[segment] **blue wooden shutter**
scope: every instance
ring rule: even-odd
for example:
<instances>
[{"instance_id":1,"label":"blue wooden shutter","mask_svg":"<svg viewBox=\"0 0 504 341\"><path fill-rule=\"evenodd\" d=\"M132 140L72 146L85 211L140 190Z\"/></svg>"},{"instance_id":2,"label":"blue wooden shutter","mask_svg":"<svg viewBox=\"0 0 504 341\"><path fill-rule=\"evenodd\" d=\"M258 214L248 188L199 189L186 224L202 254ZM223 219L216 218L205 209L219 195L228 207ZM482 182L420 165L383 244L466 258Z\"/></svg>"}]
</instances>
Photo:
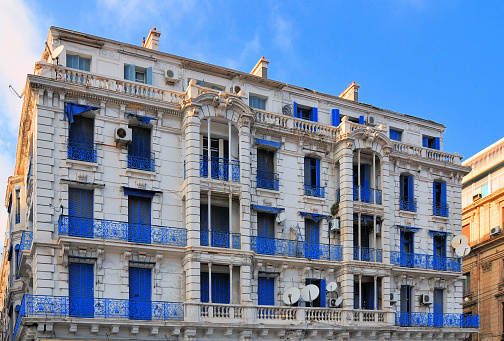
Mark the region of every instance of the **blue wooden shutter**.
<instances>
[{"instance_id":1,"label":"blue wooden shutter","mask_svg":"<svg viewBox=\"0 0 504 341\"><path fill-rule=\"evenodd\" d=\"M443 319L444 308L443 289L434 289L434 309L433 307L434 314L433 318L434 326L437 327L443 327L444 317Z\"/></svg>"},{"instance_id":2,"label":"blue wooden shutter","mask_svg":"<svg viewBox=\"0 0 504 341\"><path fill-rule=\"evenodd\" d=\"M151 151L151 130L147 128L143 128L138 126L135 126L131 128L132 130L132 141L128 148L128 154L132 156L140 157L145 158L150 158L151 154L150 149Z\"/></svg>"},{"instance_id":3,"label":"blue wooden shutter","mask_svg":"<svg viewBox=\"0 0 504 341\"><path fill-rule=\"evenodd\" d=\"M146 83L152 85L153 83L153 69L152 67L148 67L146 70Z\"/></svg>"},{"instance_id":4,"label":"blue wooden shutter","mask_svg":"<svg viewBox=\"0 0 504 341\"><path fill-rule=\"evenodd\" d=\"M320 284L320 307L326 307L326 279L321 279Z\"/></svg>"},{"instance_id":5,"label":"blue wooden shutter","mask_svg":"<svg viewBox=\"0 0 504 341\"><path fill-rule=\"evenodd\" d=\"M414 179L412 175L410 175L407 177L408 183L408 197L411 198L411 201L414 197Z\"/></svg>"},{"instance_id":6,"label":"blue wooden shutter","mask_svg":"<svg viewBox=\"0 0 504 341\"><path fill-rule=\"evenodd\" d=\"M315 159L316 175L316 186L319 187L320 187L320 159Z\"/></svg>"},{"instance_id":7,"label":"blue wooden shutter","mask_svg":"<svg viewBox=\"0 0 504 341\"><path fill-rule=\"evenodd\" d=\"M439 204L436 199L436 196L437 184L435 180L433 183L433 202L432 200L433 206L433 212L437 211L436 210L436 205Z\"/></svg>"},{"instance_id":8,"label":"blue wooden shutter","mask_svg":"<svg viewBox=\"0 0 504 341\"><path fill-rule=\"evenodd\" d=\"M133 242L149 244L151 243L151 198L133 196L129 194L128 199L128 241Z\"/></svg>"},{"instance_id":9,"label":"blue wooden shutter","mask_svg":"<svg viewBox=\"0 0 504 341\"><path fill-rule=\"evenodd\" d=\"M368 188L369 188L370 184L370 165L368 164L361 164L361 187Z\"/></svg>"},{"instance_id":10,"label":"blue wooden shutter","mask_svg":"<svg viewBox=\"0 0 504 341\"><path fill-rule=\"evenodd\" d=\"M447 197L446 188L446 182L442 182L441 184L440 182L441 192L441 203L442 205L446 205L447 201L446 195Z\"/></svg>"},{"instance_id":11,"label":"blue wooden shutter","mask_svg":"<svg viewBox=\"0 0 504 341\"><path fill-rule=\"evenodd\" d=\"M204 272L201 272L200 277L200 293L201 297L200 299L202 303L206 303L209 302L209 277L208 273Z\"/></svg>"},{"instance_id":12,"label":"blue wooden shutter","mask_svg":"<svg viewBox=\"0 0 504 341\"><path fill-rule=\"evenodd\" d=\"M76 55L67 55L66 58L66 66L70 68L74 68L77 69L78 67L78 60Z\"/></svg>"},{"instance_id":13,"label":"blue wooden shutter","mask_svg":"<svg viewBox=\"0 0 504 341\"><path fill-rule=\"evenodd\" d=\"M69 188L69 203L68 207L69 223L69 228L68 232L70 236L74 236L88 238L93 238L93 190L89 190Z\"/></svg>"},{"instance_id":14,"label":"blue wooden shutter","mask_svg":"<svg viewBox=\"0 0 504 341\"><path fill-rule=\"evenodd\" d=\"M434 149L439 150L440 150L440 138L438 137L436 137L434 141Z\"/></svg>"},{"instance_id":15,"label":"blue wooden shutter","mask_svg":"<svg viewBox=\"0 0 504 341\"><path fill-rule=\"evenodd\" d=\"M212 273L212 288L211 292L212 298L212 303L216 303L229 304L230 300L230 281L229 274Z\"/></svg>"},{"instance_id":16,"label":"blue wooden shutter","mask_svg":"<svg viewBox=\"0 0 504 341\"><path fill-rule=\"evenodd\" d=\"M310 164L310 162L311 158L305 157L304 162L305 166L304 164L305 170L304 168L305 185L306 185L310 186L311 184Z\"/></svg>"},{"instance_id":17,"label":"blue wooden shutter","mask_svg":"<svg viewBox=\"0 0 504 341\"><path fill-rule=\"evenodd\" d=\"M428 138L427 136L423 136L422 139L422 146L424 147L428 147Z\"/></svg>"},{"instance_id":18,"label":"blue wooden shutter","mask_svg":"<svg viewBox=\"0 0 504 341\"><path fill-rule=\"evenodd\" d=\"M83 148L92 148L94 141L94 119L86 117L78 116L74 116L74 122L70 125L69 134L69 144Z\"/></svg>"},{"instance_id":19,"label":"blue wooden shutter","mask_svg":"<svg viewBox=\"0 0 504 341\"><path fill-rule=\"evenodd\" d=\"M94 273L93 264L75 263L69 263L69 312L70 316L81 317L93 317L94 313Z\"/></svg>"},{"instance_id":20,"label":"blue wooden shutter","mask_svg":"<svg viewBox=\"0 0 504 341\"><path fill-rule=\"evenodd\" d=\"M275 305L274 284L274 278L263 277L259 277L258 286L258 304L261 305Z\"/></svg>"},{"instance_id":21,"label":"blue wooden shutter","mask_svg":"<svg viewBox=\"0 0 504 341\"><path fill-rule=\"evenodd\" d=\"M332 109L331 112L332 122L332 126L338 126L340 123L340 110L338 109Z\"/></svg>"},{"instance_id":22,"label":"blue wooden shutter","mask_svg":"<svg viewBox=\"0 0 504 341\"><path fill-rule=\"evenodd\" d=\"M132 81L136 80L135 79L135 65L124 65L124 79Z\"/></svg>"},{"instance_id":23,"label":"blue wooden shutter","mask_svg":"<svg viewBox=\"0 0 504 341\"><path fill-rule=\"evenodd\" d=\"M409 312L410 310L410 306L409 301L410 297L409 296L410 292L409 287L408 285L402 285L401 288L401 294L400 301L401 299L401 304L400 308L401 312Z\"/></svg>"},{"instance_id":24,"label":"blue wooden shutter","mask_svg":"<svg viewBox=\"0 0 504 341\"><path fill-rule=\"evenodd\" d=\"M297 103L295 102L293 102L293 116L299 118L298 114Z\"/></svg>"},{"instance_id":25,"label":"blue wooden shutter","mask_svg":"<svg viewBox=\"0 0 504 341\"><path fill-rule=\"evenodd\" d=\"M360 115L359 118L359 124L365 125L363 124L365 124L365 120L364 115Z\"/></svg>"},{"instance_id":26,"label":"blue wooden shutter","mask_svg":"<svg viewBox=\"0 0 504 341\"><path fill-rule=\"evenodd\" d=\"M315 122L318 122L318 109L317 107L313 107L312 109L311 116L311 120Z\"/></svg>"},{"instance_id":27,"label":"blue wooden shutter","mask_svg":"<svg viewBox=\"0 0 504 341\"><path fill-rule=\"evenodd\" d=\"M130 267L129 270L129 313L131 319L150 320L152 316L151 294L152 288L151 277L151 269Z\"/></svg>"},{"instance_id":28,"label":"blue wooden shutter","mask_svg":"<svg viewBox=\"0 0 504 341\"><path fill-rule=\"evenodd\" d=\"M404 174L401 174L400 177L400 196L403 197L405 196L405 180L406 178Z\"/></svg>"},{"instance_id":29,"label":"blue wooden shutter","mask_svg":"<svg viewBox=\"0 0 504 341\"><path fill-rule=\"evenodd\" d=\"M400 253L404 253L405 251L405 233L402 229L400 232Z\"/></svg>"}]
</instances>

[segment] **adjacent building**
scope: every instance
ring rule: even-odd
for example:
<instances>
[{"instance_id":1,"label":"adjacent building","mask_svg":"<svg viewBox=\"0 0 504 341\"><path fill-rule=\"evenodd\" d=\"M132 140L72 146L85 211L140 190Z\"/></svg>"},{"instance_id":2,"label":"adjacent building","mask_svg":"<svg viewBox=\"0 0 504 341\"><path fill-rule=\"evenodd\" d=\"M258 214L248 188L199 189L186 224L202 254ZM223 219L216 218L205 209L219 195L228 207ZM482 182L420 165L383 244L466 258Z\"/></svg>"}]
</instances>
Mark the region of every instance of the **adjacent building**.
<instances>
[{"instance_id":1,"label":"adjacent building","mask_svg":"<svg viewBox=\"0 0 504 341\"><path fill-rule=\"evenodd\" d=\"M464 295L464 313L473 314L480 314L481 318L480 340L501 340L504 335L504 236L502 232L504 227L504 140L503 138L465 161L463 165L472 167L472 171L463 178L462 201L463 205L462 233L468 237L472 250L468 256L464 257L463 272L465 276Z\"/></svg>"},{"instance_id":2,"label":"adjacent building","mask_svg":"<svg viewBox=\"0 0 504 341\"><path fill-rule=\"evenodd\" d=\"M6 203L9 214L8 239L2 265L2 285L6 286L2 319L4 340L197 340L226 338L232 340L357 340L462 339L478 331L479 316L462 313L463 285L462 264L450 245L453 236L461 233L462 177L469 172L458 154L443 152L443 124L382 109L358 101L359 84L352 83L339 97L268 79L268 60L261 58L250 74L158 51L160 31L153 29L141 47L51 26L46 50L27 79L20 126L15 173L9 180Z\"/></svg>"}]
</instances>

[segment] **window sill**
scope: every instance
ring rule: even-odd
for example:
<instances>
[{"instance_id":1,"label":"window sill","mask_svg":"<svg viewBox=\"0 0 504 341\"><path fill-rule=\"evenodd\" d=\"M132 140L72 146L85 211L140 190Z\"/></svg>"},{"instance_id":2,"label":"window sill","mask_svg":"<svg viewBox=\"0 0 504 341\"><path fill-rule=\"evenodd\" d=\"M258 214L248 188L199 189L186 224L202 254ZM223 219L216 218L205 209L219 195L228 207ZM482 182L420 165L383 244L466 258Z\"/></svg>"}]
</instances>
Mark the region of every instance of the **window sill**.
<instances>
[{"instance_id":1,"label":"window sill","mask_svg":"<svg viewBox=\"0 0 504 341\"><path fill-rule=\"evenodd\" d=\"M264 189L266 188L258 188L257 186L256 190L257 194L262 194L278 196L280 195L280 191L278 190Z\"/></svg>"},{"instance_id":2,"label":"window sill","mask_svg":"<svg viewBox=\"0 0 504 341\"><path fill-rule=\"evenodd\" d=\"M310 196L303 194L303 201L306 202L312 202L323 203L327 200L326 199L324 196L323 198L321 197Z\"/></svg>"},{"instance_id":3,"label":"window sill","mask_svg":"<svg viewBox=\"0 0 504 341\"><path fill-rule=\"evenodd\" d=\"M156 173L155 171L149 171L132 168L126 168L126 174L130 176L133 175L139 175L144 177L148 177L152 179L155 177Z\"/></svg>"},{"instance_id":4,"label":"window sill","mask_svg":"<svg viewBox=\"0 0 504 341\"><path fill-rule=\"evenodd\" d=\"M67 165L71 166L69 167L78 166L82 166L88 168L92 168L95 172L98 167L98 163L85 161L76 160L67 158L66 161Z\"/></svg>"}]
</instances>

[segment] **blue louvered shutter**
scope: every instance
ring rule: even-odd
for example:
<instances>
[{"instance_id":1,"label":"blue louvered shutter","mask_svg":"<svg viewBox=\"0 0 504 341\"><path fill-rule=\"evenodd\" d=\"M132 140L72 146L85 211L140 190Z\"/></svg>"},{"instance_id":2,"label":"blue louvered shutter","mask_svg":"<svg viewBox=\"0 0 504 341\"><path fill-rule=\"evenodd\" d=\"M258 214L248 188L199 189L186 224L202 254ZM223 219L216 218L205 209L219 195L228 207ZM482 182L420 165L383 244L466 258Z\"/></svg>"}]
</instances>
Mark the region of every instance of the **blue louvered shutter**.
<instances>
[{"instance_id":1,"label":"blue louvered shutter","mask_svg":"<svg viewBox=\"0 0 504 341\"><path fill-rule=\"evenodd\" d=\"M135 79L135 65L124 65L124 79L132 81L136 80Z\"/></svg>"},{"instance_id":2,"label":"blue louvered shutter","mask_svg":"<svg viewBox=\"0 0 504 341\"><path fill-rule=\"evenodd\" d=\"M93 148L94 138L94 119L86 117L80 116L74 116L74 122L70 125L69 134L69 145L77 147L81 149L86 149Z\"/></svg>"},{"instance_id":3,"label":"blue louvered shutter","mask_svg":"<svg viewBox=\"0 0 504 341\"><path fill-rule=\"evenodd\" d=\"M146 70L146 84L148 84L152 85L153 83L153 69L152 67L148 67Z\"/></svg>"},{"instance_id":4,"label":"blue louvered shutter","mask_svg":"<svg viewBox=\"0 0 504 341\"><path fill-rule=\"evenodd\" d=\"M149 244L151 243L151 198L132 196L134 195L128 195L128 241L133 242Z\"/></svg>"},{"instance_id":5,"label":"blue louvered shutter","mask_svg":"<svg viewBox=\"0 0 504 341\"><path fill-rule=\"evenodd\" d=\"M131 319L144 320L150 320L152 316L151 291L152 293L151 269L130 267L129 270L129 314Z\"/></svg>"},{"instance_id":6,"label":"blue louvered shutter","mask_svg":"<svg viewBox=\"0 0 504 341\"><path fill-rule=\"evenodd\" d=\"M128 148L128 154L132 156L146 158L150 158L151 150L151 129L135 126L130 129L132 129L132 141Z\"/></svg>"},{"instance_id":7,"label":"blue louvered shutter","mask_svg":"<svg viewBox=\"0 0 504 341\"><path fill-rule=\"evenodd\" d=\"M369 188L370 182L370 165L368 164L361 164L361 187L365 188Z\"/></svg>"},{"instance_id":8,"label":"blue louvered shutter","mask_svg":"<svg viewBox=\"0 0 504 341\"><path fill-rule=\"evenodd\" d=\"M76 55L68 55L67 53L66 58L66 66L70 68L78 69L78 56Z\"/></svg>"},{"instance_id":9,"label":"blue louvered shutter","mask_svg":"<svg viewBox=\"0 0 504 341\"><path fill-rule=\"evenodd\" d=\"M200 277L200 294L201 298L200 299L202 303L208 303L209 301L209 277L208 273L204 272L201 272Z\"/></svg>"},{"instance_id":10,"label":"blue louvered shutter","mask_svg":"<svg viewBox=\"0 0 504 341\"><path fill-rule=\"evenodd\" d=\"M332 126L339 126L340 122L340 110L338 109L332 109L331 112L332 122Z\"/></svg>"},{"instance_id":11,"label":"blue louvered shutter","mask_svg":"<svg viewBox=\"0 0 504 341\"><path fill-rule=\"evenodd\" d=\"M365 120L364 115L360 115L359 118L359 124L365 125L363 124L365 124Z\"/></svg>"},{"instance_id":12,"label":"blue louvered shutter","mask_svg":"<svg viewBox=\"0 0 504 341\"><path fill-rule=\"evenodd\" d=\"M74 236L88 238L93 238L93 190L89 190L69 188L69 204L68 209L69 221L68 232L70 236Z\"/></svg>"},{"instance_id":13,"label":"blue louvered shutter","mask_svg":"<svg viewBox=\"0 0 504 341\"><path fill-rule=\"evenodd\" d=\"M437 136L434 140L434 149L439 150L440 150L440 138L438 137Z\"/></svg>"},{"instance_id":14,"label":"blue louvered shutter","mask_svg":"<svg viewBox=\"0 0 504 341\"><path fill-rule=\"evenodd\" d=\"M442 182L440 185L441 189L441 204L444 205L448 202L447 201L446 195L447 197L446 188L446 182Z\"/></svg>"},{"instance_id":15,"label":"blue louvered shutter","mask_svg":"<svg viewBox=\"0 0 504 341\"><path fill-rule=\"evenodd\" d=\"M311 120L315 122L318 122L318 109L317 107L313 107L311 111Z\"/></svg>"},{"instance_id":16,"label":"blue louvered shutter","mask_svg":"<svg viewBox=\"0 0 504 341\"><path fill-rule=\"evenodd\" d=\"M326 279L321 279L320 284L320 307L326 307Z\"/></svg>"},{"instance_id":17,"label":"blue louvered shutter","mask_svg":"<svg viewBox=\"0 0 504 341\"><path fill-rule=\"evenodd\" d=\"M428 138L427 136L423 136L422 139L422 146L427 148L428 146Z\"/></svg>"},{"instance_id":18,"label":"blue louvered shutter","mask_svg":"<svg viewBox=\"0 0 504 341\"><path fill-rule=\"evenodd\" d=\"M230 282L229 274L212 273L212 287L211 291L212 299L212 303L216 303L229 304L230 302L230 285L229 280Z\"/></svg>"},{"instance_id":19,"label":"blue louvered shutter","mask_svg":"<svg viewBox=\"0 0 504 341\"><path fill-rule=\"evenodd\" d=\"M400 252L403 253L405 252L405 232L401 230L400 233Z\"/></svg>"},{"instance_id":20,"label":"blue louvered shutter","mask_svg":"<svg viewBox=\"0 0 504 341\"><path fill-rule=\"evenodd\" d=\"M263 277L259 277L258 286L258 304L261 305L275 305L275 295L274 278Z\"/></svg>"},{"instance_id":21,"label":"blue louvered shutter","mask_svg":"<svg viewBox=\"0 0 504 341\"><path fill-rule=\"evenodd\" d=\"M211 214L212 244L213 247L222 247L229 248L229 209L226 207L213 206L212 204L211 210Z\"/></svg>"},{"instance_id":22,"label":"blue louvered shutter","mask_svg":"<svg viewBox=\"0 0 504 341\"><path fill-rule=\"evenodd\" d=\"M258 237L262 238L266 238L270 239L274 238L274 228L275 216L272 214L259 212L257 216L258 218Z\"/></svg>"},{"instance_id":23,"label":"blue louvered shutter","mask_svg":"<svg viewBox=\"0 0 504 341\"><path fill-rule=\"evenodd\" d=\"M319 187L320 187L320 159L315 159L315 163L316 179L316 186Z\"/></svg>"},{"instance_id":24,"label":"blue louvered shutter","mask_svg":"<svg viewBox=\"0 0 504 341\"><path fill-rule=\"evenodd\" d=\"M406 178L404 174L401 174L400 177L400 196L403 197L405 196L405 190Z\"/></svg>"},{"instance_id":25,"label":"blue louvered shutter","mask_svg":"<svg viewBox=\"0 0 504 341\"><path fill-rule=\"evenodd\" d=\"M407 176L408 186L408 197L412 199L414 198L414 179L412 175L408 175L410 176Z\"/></svg>"},{"instance_id":26,"label":"blue louvered shutter","mask_svg":"<svg viewBox=\"0 0 504 341\"><path fill-rule=\"evenodd\" d=\"M79 317L93 317L94 313L94 273L93 264L75 263L69 263L69 312L70 316Z\"/></svg>"},{"instance_id":27,"label":"blue louvered shutter","mask_svg":"<svg viewBox=\"0 0 504 341\"><path fill-rule=\"evenodd\" d=\"M434 289L434 305L433 310L434 314L433 318L434 326L437 327L443 327L444 321L444 315L443 317L444 310L444 306L443 289Z\"/></svg>"},{"instance_id":28,"label":"blue louvered shutter","mask_svg":"<svg viewBox=\"0 0 504 341\"><path fill-rule=\"evenodd\" d=\"M305 185L311 186L311 180L310 163L310 158L306 157L305 157L304 162L305 166L304 164L305 170L304 168Z\"/></svg>"},{"instance_id":29,"label":"blue louvered shutter","mask_svg":"<svg viewBox=\"0 0 504 341\"><path fill-rule=\"evenodd\" d=\"M208 205L206 204L201 204L200 207L200 245L203 246L208 246Z\"/></svg>"},{"instance_id":30,"label":"blue louvered shutter","mask_svg":"<svg viewBox=\"0 0 504 341\"><path fill-rule=\"evenodd\" d=\"M436 205L439 204L437 201L437 183L435 180L433 183L433 212L436 212Z\"/></svg>"},{"instance_id":31,"label":"blue louvered shutter","mask_svg":"<svg viewBox=\"0 0 504 341\"><path fill-rule=\"evenodd\" d=\"M299 118L297 104L296 102L293 102L293 116Z\"/></svg>"}]
</instances>

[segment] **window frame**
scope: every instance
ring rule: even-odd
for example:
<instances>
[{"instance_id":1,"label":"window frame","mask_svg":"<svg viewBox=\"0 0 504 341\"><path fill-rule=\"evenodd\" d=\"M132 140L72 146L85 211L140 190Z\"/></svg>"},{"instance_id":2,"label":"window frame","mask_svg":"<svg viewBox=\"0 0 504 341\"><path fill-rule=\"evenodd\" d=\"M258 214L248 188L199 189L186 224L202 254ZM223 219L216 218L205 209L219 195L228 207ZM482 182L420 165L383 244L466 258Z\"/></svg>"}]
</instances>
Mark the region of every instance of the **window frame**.
<instances>
[{"instance_id":1,"label":"window frame","mask_svg":"<svg viewBox=\"0 0 504 341\"><path fill-rule=\"evenodd\" d=\"M394 128L390 128L389 131L389 138L394 141L402 142L402 138L403 130L396 129ZM398 138L393 137L393 135L398 135Z\"/></svg>"},{"instance_id":2,"label":"window frame","mask_svg":"<svg viewBox=\"0 0 504 341\"><path fill-rule=\"evenodd\" d=\"M92 57L90 56L84 56L80 54L76 53L68 52L66 54L66 62L65 64L67 68L70 68L78 70L87 72L91 72L91 65ZM69 57L75 58L76 56L78 66L76 67L67 65L70 63ZM84 67L86 66L85 62L88 61L88 65L87 63L88 68ZM81 62L83 65L82 69L81 66ZM82 58L82 63L81 61Z\"/></svg>"},{"instance_id":3,"label":"window frame","mask_svg":"<svg viewBox=\"0 0 504 341\"><path fill-rule=\"evenodd\" d=\"M267 97L251 93L249 95L249 106L256 109L262 110L266 110L267 100L268 99ZM259 105L253 105L256 104L263 104L262 107ZM254 103L255 100L258 103Z\"/></svg>"}]
</instances>

